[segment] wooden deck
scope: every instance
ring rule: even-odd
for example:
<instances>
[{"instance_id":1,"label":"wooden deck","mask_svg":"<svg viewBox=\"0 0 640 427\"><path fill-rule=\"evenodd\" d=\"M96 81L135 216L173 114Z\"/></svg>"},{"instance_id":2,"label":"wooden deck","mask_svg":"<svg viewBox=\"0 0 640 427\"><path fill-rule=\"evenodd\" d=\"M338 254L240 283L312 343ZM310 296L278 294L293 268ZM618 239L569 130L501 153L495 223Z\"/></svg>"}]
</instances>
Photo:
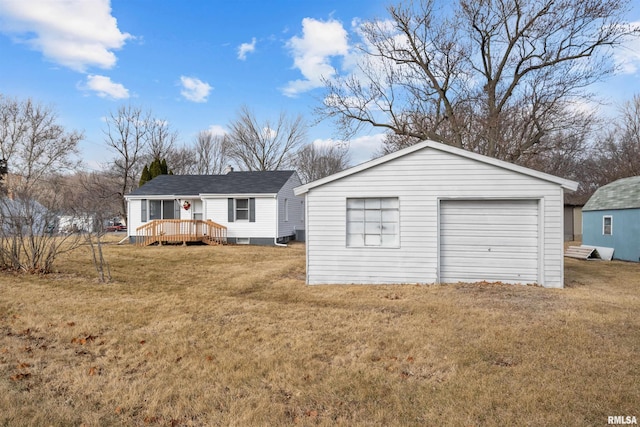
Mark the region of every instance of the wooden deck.
<instances>
[{"instance_id":1,"label":"wooden deck","mask_svg":"<svg viewBox=\"0 0 640 427\"><path fill-rule=\"evenodd\" d=\"M227 227L216 223L210 220L184 220L170 219L168 220L153 220L136 229L136 233L137 239L136 244L142 246L148 246L154 244L169 244L193 242L203 242L210 245L227 244Z\"/></svg>"}]
</instances>

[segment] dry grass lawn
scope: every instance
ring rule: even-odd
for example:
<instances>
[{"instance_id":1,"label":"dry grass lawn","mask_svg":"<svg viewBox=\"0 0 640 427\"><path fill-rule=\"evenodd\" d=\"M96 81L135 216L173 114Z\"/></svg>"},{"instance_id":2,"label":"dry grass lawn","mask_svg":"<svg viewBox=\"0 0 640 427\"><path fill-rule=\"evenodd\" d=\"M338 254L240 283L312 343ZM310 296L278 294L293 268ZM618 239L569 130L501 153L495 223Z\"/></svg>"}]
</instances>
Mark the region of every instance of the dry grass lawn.
<instances>
[{"instance_id":1,"label":"dry grass lawn","mask_svg":"<svg viewBox=\"0 0 640 427\"><path fill-rule=\"evenodd\" d=\"M607 415L640 415L640 264L566 260L566 290L504 285L384 286L304 286L304 247L270 248L239 246L137 247L111 245L105 249L115 279L112 284L98 285L86 248L60 259L58 273L46 276L0 275L0 425L140 425L185 426L234 425L447 425L476 426L607 425Z\"/></svg>"}]
</instances>

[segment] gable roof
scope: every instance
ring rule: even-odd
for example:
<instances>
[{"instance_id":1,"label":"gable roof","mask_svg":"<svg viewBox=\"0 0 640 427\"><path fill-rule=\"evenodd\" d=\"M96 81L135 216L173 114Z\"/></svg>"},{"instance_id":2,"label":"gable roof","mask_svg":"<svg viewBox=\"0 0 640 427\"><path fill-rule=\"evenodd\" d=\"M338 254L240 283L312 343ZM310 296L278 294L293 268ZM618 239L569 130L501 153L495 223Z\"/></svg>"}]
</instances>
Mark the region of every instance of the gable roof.
<instances>
[{"instance_id":1,"label":"gable roof","mask_svg":"<svg viewBox=\"0 0 640 427\"><path fill-rule=\"evenodd\" d=\"M585 211L640 208L640 176L620 179L599 188L592 196L582 209Z\"/></svg>"},{"instance_id":2,"label":"gable roof","mask_svg":"<svg viewBox=\"0 0 640 427\"><path fill-rule=\"evenodd\" d=\"M276 194L296 171L254 171L252 172L231 172L224 175L160 175L149 181L126 196L127 197L156 196L196 196L202 194Z\"/></svg>"},{"instance_id":3,"label":"gable roof","mask_svg":"<svg viewBox=\"0 0 640 427\"><path fill-rule=\"evenodd\" d=\"M579 183L565 179L524 167L455 147L433 141L427 140L387 155L361 164L343 171L298 187L294 189L296 195L300 195L306 193L313 188L329 183L371 168L417 151L429 148L449 153L474 160L533 177L558 184L564 188L573 191L577 190Z\"/></svg>"}]
</instances>

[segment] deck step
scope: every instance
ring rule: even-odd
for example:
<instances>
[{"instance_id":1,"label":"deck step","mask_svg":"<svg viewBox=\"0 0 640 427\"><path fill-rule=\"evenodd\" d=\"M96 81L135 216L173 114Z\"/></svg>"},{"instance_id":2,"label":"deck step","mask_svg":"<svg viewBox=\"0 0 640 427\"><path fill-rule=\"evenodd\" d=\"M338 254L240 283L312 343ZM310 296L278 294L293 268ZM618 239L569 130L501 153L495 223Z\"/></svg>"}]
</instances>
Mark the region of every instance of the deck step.
<instances>
[{"instance_id":1,"label":"deck step","mask_svg":"<svg viewBox=\"0 0 640 427\"><path fill-rule=\"evenodd\" d=\"M569 257L580 259L600 258L600 257L596 249L591 247L577 246L569 246L566 250L564 256Z\"/></svg>"}]
</instances>

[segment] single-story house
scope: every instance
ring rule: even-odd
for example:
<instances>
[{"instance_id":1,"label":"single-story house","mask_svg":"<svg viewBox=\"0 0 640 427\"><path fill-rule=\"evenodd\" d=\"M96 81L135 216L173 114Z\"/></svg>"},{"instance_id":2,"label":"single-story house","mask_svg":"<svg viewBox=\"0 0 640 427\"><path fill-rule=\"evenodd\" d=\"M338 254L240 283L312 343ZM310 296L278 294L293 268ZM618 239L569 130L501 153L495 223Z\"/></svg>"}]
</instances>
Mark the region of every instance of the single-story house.
<instances>
[{"instance_id":1,"label":"single-story house","mask_svg":"<svg viewBox=\"0 0 640 427\"><path fill-rule=\"evenodd\" d=\"M583 245L599 247L613 248L613 259L640 262L640 176L635 176L618 180L599 188L592 196L582 209L583 221Z\"/></svg>"},{"instance_id":2,"label":"single-story house","mask_svg":"<svg viewBox=\"0 0 640 427\"><path fill-rule=\"evenodd\" d=\"M562 288L564 283L563 266L563 191L577 189L578 183L432 141L426 141L296 188L294 193L305 196L307 284L344 283L349 284L436 283L475 282L483 281L527 284L534 283L547 287Z\"/></svg>"},{"instance_id":3,"label":"single-story house","mask_svg":"<svg viewBox=\"0 0 640 427\"><path fill-rule=\"evenodd\" d=\"M302 184L295 171L265 171L237 172L231 171L222 175L161 175L154 178L129 194L125 197L128 203L128 215L127 228L130 241L136 242L143 237L143 227L153 221L183 220L187 222L209 220L226 228L226 241L230 243L245 244L272 245L282 243L294 238L297 229L304 229L303 199L294 195L293 188Z\"/></svg>"},{"instance_id":4,"label":"single-story house","mask_svg":"<svg viewBox=\"0 0 640 427\"><path fill-rule=\"evenodd\" d=\"M0 227L2 236L34 236L53 233L56 229L58 219L56 215L34 199L29 199L10 197L2 197L0 200Z\"/></svg>"}]
</instances>

